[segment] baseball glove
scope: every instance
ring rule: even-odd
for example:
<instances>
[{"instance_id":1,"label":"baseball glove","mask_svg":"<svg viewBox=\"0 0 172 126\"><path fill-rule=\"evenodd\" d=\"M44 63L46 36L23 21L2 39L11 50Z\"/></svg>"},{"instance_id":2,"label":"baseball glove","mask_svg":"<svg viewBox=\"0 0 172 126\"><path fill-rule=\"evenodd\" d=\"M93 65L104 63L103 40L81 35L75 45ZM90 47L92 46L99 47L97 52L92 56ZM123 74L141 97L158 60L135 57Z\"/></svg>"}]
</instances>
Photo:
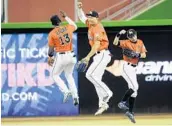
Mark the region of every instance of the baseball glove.
<instances>
[{"instance_id":1,"label":"baseball glove","mask_svg":"<svg viewBox=\"0 0 172 126\"><path fill-rule=\"evenodd\" d=\"M54 61L53 57L48 57L48 64L49 66L53 66Z\"/></svg>"},{"instance_id":2,"label":"baseball glove","mask_svg":"<svg viewBox=\"0 0 172 126\"><path fill-rule=\"evenodd\" d=\"M128 49L123 49L123 54L128 57L131 58L139 58L140 56L140 54Z\"/></svg>"},{"instance_id":3,"label":"baseball glove","mask_svg":"<svg viewBox=\"0 0 172 126\"><path fill-rule=\"evenodd\" d=\"M84 60L79 61L76 65L76 68L78 72L85 72L88 66L88 62Z\"/></svg>"}]
</instances>

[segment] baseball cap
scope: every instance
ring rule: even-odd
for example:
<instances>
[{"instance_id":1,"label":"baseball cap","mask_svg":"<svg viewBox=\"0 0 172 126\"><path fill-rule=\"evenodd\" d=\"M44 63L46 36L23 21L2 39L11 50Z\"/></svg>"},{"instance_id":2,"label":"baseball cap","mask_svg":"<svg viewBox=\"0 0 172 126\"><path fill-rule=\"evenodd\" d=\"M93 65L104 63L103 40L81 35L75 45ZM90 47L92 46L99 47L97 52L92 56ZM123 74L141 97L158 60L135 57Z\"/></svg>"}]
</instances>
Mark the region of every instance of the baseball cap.
<instances>
[{"instance_id":1,"label":"baseball cap","mask_svg":"<svg viewBox=\"0 0 172 126\"><path fill-rule=\"evenodd\" d=\"M95 11L91 11L87 14L85 15L89 16L98 18L99 16L99 14Z\"/></svg>"},{"instance_id":2,"label":"baseball cap","mask_svg":"<svg viewBox=\"0 0 172 126\"><path fill-rule=\"evenodd\" d=\"M133 29L129 29L127 32L127 37L129 38L133 38L136 34L137 36L137 32Z\"/></svg>"},{"instance_id":3,"label":"baseball cap","mask_svg":"<svg viewBox=\"0 0 172 126\"><path fill-rule=\"evenodd\" d=\"M51 16L50 20L52 24L53 25L58 25L61 21L59 17L57 16L59 15L55 15Z\"/></svg>"}]
</instances>

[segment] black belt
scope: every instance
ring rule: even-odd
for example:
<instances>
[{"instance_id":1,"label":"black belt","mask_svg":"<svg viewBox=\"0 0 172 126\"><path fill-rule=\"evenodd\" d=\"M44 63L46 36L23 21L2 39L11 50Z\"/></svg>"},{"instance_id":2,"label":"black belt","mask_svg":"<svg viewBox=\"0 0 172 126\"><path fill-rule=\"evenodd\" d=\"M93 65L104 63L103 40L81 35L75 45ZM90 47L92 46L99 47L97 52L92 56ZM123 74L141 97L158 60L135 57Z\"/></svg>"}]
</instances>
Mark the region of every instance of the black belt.
<instances>
[{"instance_id":1,"label":"black belt","mask_svg":"<svg viewBox=\"0 0 172 126\"><path fill-rule=\"evenodd\" d=\"M138 66L134 64L128 63L128 65L130 65L134 67Z\"/></svg>"},{"instance_id":2,"label":"black belt","mask_svg":"<svg viewBox=\"0 0 172 126\"><path fill-rule=\"evenodd\" d=\"M59 52L59 54L65 54L69 52L67 52ZM71 51L71 53L73 52L75 51Z\"/></svg>"},{"instance_id":3,"label":"black belt","mask_svg":"<svg viewBox=\"0 0 172 126\"><path fill-rule=\"evenodd\" d=\"M97 54L99 54L102 50L100 51L98 51ZM104 50L108 50L109 49L104 49Z\"/></svg>"}]
</instances>

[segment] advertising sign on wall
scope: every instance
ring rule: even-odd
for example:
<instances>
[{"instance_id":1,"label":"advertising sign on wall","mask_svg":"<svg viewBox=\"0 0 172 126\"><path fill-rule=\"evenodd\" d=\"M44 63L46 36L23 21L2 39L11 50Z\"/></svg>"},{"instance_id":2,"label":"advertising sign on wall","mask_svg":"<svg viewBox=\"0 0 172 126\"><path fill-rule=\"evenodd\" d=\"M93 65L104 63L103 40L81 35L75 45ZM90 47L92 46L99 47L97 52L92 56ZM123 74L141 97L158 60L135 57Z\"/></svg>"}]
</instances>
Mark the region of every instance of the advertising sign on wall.
<instances>
[{"instance_id":1,"label":"advertising sign on wall","mask_svg":"<svg viewBox=\"0 0 172 126\"><path fill-rule=\"evenodd\" d=\"M74 106L73 102L71 97L67 103L63 103L63 95L56 84L54 82L51 76L50 76L52 68L48 66L47 61L47 54L48 50L47 39L48 33L36 33L32 34L2 34L1 43L1 71L2 75L1 96L1 102L2 106L1 108L2 116L45 116L68 115L78 115L78 107ZM77 52L77 34L74 34L73 40L74 44L74 49L76 55ZM74 78L77 85L77 80L78 76L76 71L74 71ZM61 78L65 79L63 73ZM66 84L68 82L65 80Z\"/></svg>"}]
</instances>

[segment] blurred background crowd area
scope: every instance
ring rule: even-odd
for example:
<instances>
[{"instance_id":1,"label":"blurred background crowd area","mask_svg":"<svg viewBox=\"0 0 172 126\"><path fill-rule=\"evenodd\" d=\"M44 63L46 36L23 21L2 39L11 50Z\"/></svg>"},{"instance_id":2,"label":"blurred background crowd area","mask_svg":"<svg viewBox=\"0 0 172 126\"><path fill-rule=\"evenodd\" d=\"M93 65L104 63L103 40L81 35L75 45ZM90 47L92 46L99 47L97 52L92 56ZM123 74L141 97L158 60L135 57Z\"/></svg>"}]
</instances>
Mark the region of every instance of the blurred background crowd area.
<instances>
[{"instance_id":1,"label":"blurred background crowd area","mask_svg":"<svg viewBox=\"0 0 172 126\"><path fill-rule=\"evenodd\" d=\"M87 12L91 10L95 10L99 13L101 21L102 20L129 20L134 19L138 20L147 19L167 19L172 18L172 15L169 13L172 11L171 7L172 3L172 0L100 0L82 0L84 11ZM64 10L73 20L78 21L76 10L77 8L77 2L80 0L26 0L1 0L2 9L1 14L1 22L47 22L49 21L49 17L53 14L57 14L59 10L60 9Z\"/></svg>"}]
</instances>

